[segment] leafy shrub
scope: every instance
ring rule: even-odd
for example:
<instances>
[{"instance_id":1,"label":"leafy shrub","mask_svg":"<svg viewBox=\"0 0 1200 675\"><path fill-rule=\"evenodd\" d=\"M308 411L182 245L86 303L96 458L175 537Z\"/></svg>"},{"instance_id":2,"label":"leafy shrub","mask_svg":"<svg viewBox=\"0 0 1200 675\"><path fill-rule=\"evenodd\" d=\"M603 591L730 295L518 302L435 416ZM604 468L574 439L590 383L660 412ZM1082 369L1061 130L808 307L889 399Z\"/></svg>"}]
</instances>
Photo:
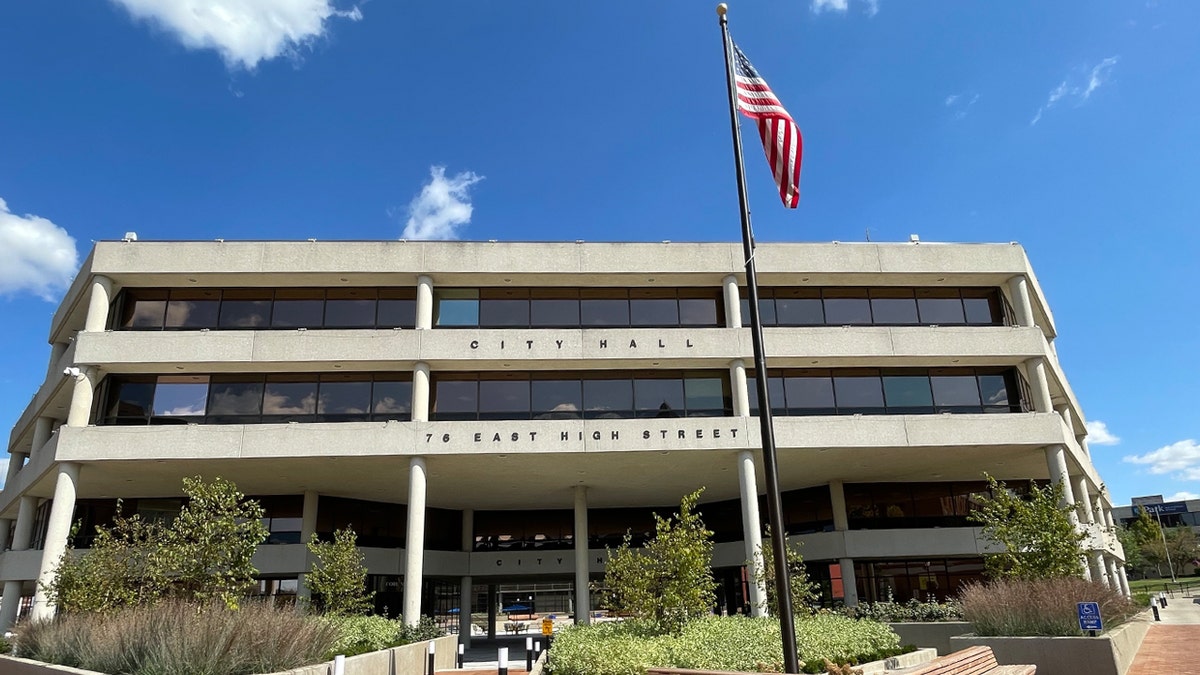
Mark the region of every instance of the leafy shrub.
<instances>
[{"instance_id":1,"label":"leafy shrub","mask_svg":"<svg viewBox=\"0 0 1200 675\"><path fill-rule=\"evenodd\" d=\"M638 621L614 622L568 628L557 636L550 654L550 663L556 675L639 675L652 666L735 671L781 671L783 662L779 625L773 618L709 617L690 622L676 635L664 634L652 624ZM820 672L825 658L838 663L861 663L900 653L898 637L886 625L827 614L818 616L798 616L796 625L798 653L808 672Z\"/></svg>"},{"instance_id":2,"label":"leafy shrub","mask_svg":"<svg viewBox=\"0 0 1200 675\"><path fill-rule=\"evenodd\" d=\"M12 652L12 643L7 639L3 637L0 637L0 654L8 654Z\"/></svg>"},{"instance_id":3,"label":"leafy shrub","mask_svg":"<svg viewBox=\"0 0 1200 675\"><path fill-rule=\"evenodd\" d=\"M1150 606L1152 595L1148 592L1133 592L1131 600L1136 606L1144 608Z\"/></svg>"},{"instance_id":4,"label":"leafy shrub","mask_svg":"<svg viewBox=\"0 0 1200 675\"><path fill-rule=\"evenodd\" d=\"M1058 578L1034 580L995 580L987 583L969 585L961 592L964 618L971 623L976 634L983 636L1077 636L1082 635L1078 625L1077 602L1098 602L1105 626L1110 629L1126 621L1143 608L1103 584L1076 578Z\"/></svg>"},{"instance_id":5,"label":"leafy shrub","mask_svg":"<svg viewBox=\"0 0 1200 675\"><path fill-rule=\"evenodd\" d=\"M422 617L417 626L409 626L398 620L392 620L382 616L346 615L328 615L323 620L335 629L338 637L326 654L327 659L338 654L350 656L432 639L443 636L443 632L430 617Z\"/></svg>"},{"instance_id":6,"label":"leafy shrub","mask_svg":"<svg viewBox=\"0 0 1200 675\"><path fill-rule=\"evenodd\" d=\"M357 534L348 527L334 531L334 540L322 542L314 532L305 545L316 561L306 578L306 583L311 593L310 603L315 610L321 613L352 615L361 615L370 612L374 592L366 592L367 570L363 563L364 556L357 547Z\"/></svg>"},{"instance_id":7,"label":"leafy shrub","mask_svg":"<svg viewBox=\"0 0 1200 675\"><path fill-rule=\"evenodd\" d=\"M18 655L45 662L110 673L133 675L209 675L216 673L235 675L280 671L319 662L336 638L336 630L324 621L265 603L246 603L238 610L229 610L222 601L206 605L169 600L155 605L129 607L108 613L63 614L51 620L18 625Z\"/></svg>"},{"instance_id":8,"label":"leafy shrub","mask_svg":"<svg viewBox=\"0 0 1200 675\"><path fill-rule=\"evenodd\" d=\"M866 619L888 623L895 622L941 622L962 620L962 604L957 600L950 600L946 603L928 602L920 602L914 598L904 603L885 602L861 603L854 607L844 607L837 611L851 618Z\"/></svg>"}]
</instances>

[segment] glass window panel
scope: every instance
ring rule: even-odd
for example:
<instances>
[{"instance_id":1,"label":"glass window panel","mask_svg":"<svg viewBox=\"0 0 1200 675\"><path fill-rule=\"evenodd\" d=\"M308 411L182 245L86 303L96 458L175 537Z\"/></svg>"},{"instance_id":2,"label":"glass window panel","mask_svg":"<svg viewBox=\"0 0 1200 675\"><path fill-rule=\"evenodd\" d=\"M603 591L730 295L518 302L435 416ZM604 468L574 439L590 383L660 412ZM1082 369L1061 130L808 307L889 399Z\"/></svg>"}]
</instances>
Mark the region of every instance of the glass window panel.
<instances>
[{"instance_id":1,"label":"glass window panel","mask_svg":"<svg viewBox=\"0 0 1200 675\"><path fill-rule=\"evenodd\" d=\"M1019 403L1019 398L1014 392L1010 392L1008 380L1004 375L992 374L981 374L978 379L983 404L986 412L1007 412Z\"/></svg>"},{"instance_id":2,"label":"glass window panel","mask_svg":"<svg viewBox=\"0 0 1200 675\"><path fill-rule=\"evenodd\" d=\"M367 418L371 411L371 383L368 375L356 375L339 376L322 376L319 388L317 411L320 421L336 421L340 419Z\"/></svg>"},{"instance_id":3,"label":"glass window panel","mask_svg":"<svg viewBox=\"0 0 1200 675\"><path fill-rule=\"evenodd\" d=\"M787 415L784 378L771 374L768 378L768 393L773 414L782 415ZM759 405L757 385L753 372L747 371L747 380L748 400L751 416L759 415Z\"/></svg>"},{"instance_id":4,"label":"glass window panel","mask_svg":"<svg viewBox=\"0 0 1200 675\"><path fill-rule=\"evenodd\" d=\"M969 411L979 412L981 404L977 378L972 374L947 374L931 374L931 381L935 405L940 409L948 407L952 411L965 408Z\"/></svg>"},{"instance_id":5,"label":"glass window panel","mask_svg":"<svg viewBox=\"0 0 1200 675\"><path fill-rule=\"evenodd\" d=\"M679 320L678 301L674 298L631 298L629 302L631 321L631 326L678 326Z\"/></svg>"},{"instance_id":6,"label":"glass window panel","mask_svg":"<svg viewBox=\"0 0 1200 675\"><path fill-rule=\"evenodd\" d=\"M231 378L227 380L214 377L210 385L210 392L207 410L210 422L219 423L230 421L222 418L238 416L258 416L261 412L264 385L260 378L249 380Z\"/></svg>"},{"instance_id":7,"label":"glass window panel","mask_svg":"<svg viewBox=\"0 0 1200 675\"><path fill-rule=\"evenodd\" d=\"M208 390L209 376L187 375L179 376L161 376L157 378L154 396L153 415L160 416L197 417L205 415Z\"/></svg>"},{"instance_id":8,"label":"glass window panel","mask_svg":"<svg viewBox=\"0 0 1200 675\"><path fill-rule=\"evenodd\" d=\"M824 292L824 301L825 321L826 325L869 325L871 321L870 303L865 289L829 289Z\"/></svg>"},{"instance_id":9,"label":"glass window panel","mask_svg":"<svg viewBox=\"0 0 1200 675\"><path fill-rule=\"evenodd\" d=\"M790 414L795 415L826 414L834 414L835 402L832 377L828 373L821 375L816 374L798 377L787 377L784 381L787 408Z\"/></svg>"},{"instance_id":10,"label":"glass window panel","mask_svg":"<svg viewBox=\"0 0 1200 675\"><path fill-rule=\"evenodd\" d=\"M311 421L312 416L316 411L317 391L318 387L315 376L310 375L288 376L268 376L263 401L263 416L273 416L272 421Z\"/></svg>"},{"instance_id":11,"label":"glass window panel","mask_svg":"<svg viewBox=\"0 0 1200 675\"><path fill-rule=\"evenodd\" d=\"M121 323L121 328L162 328L167 302L167 292L160 290L150 290L130 289L125 292L124 308Z\"/></svg>"},{"instance_id":12,"label":"glass window panel","mask_svg":"<svg viewBox=\"0 0 1200 675\"><path fill-rule=\"evenodd\" d=\"M574 289L533 289L531 292L530 325L536 327L575 327L580 326L580 309L579 292Z\"/></svg>"},{"instance_id":13,"label":"glass window panel","mask_svg":"<svg viewBox=\"0 0 1200 675\"><path fill-rule=\"evenodd\" d=\"M254 328L264 328L269 326L273 293L268 290L226 290L222 294L219 322L219 327L223 329Z\"/></svg>"},{"instance_id":14,"label":"glass window panel","mask_svg":"<svg viewBox=\"0 0 1200 675\"><path fill-rule=\"evenodd\" d=\"M679 324L686 326L717 326L722 325L719 320L718 301L714 298L682 298L678 300L679 312Z\"/></svg>"},{"instance_id":15,"label":"glass window panel","mask_svg":"<svg viewBox=\"0 0 1200 675\"><path fill-rule=\"evenodd\" d=\"M167 305L165 323L165 328L193 329L212 328L218 327L218 319L220 291L210 289L206 290L173 290Z\"/></svg>"},{"instance_id":16,"label":"glass window panel","mask_svg":"<svg viewBox=\"0 0 1200 675\"><path fill-rule=\"evenodd\" d=\"M583 396L585 415L588 419L601 418L622 418L631 417L634 409L633 402L633 385L631 379L609 379L603 380L583 380Z\"/></svg>"},{"instance_id":17,"label":"glass window panel","mask_svg":"<svg viewBox=\"0 0 1200 675\"><path fill-rule=\"evenodd\" d=\"M912 490L914 509L914 515L925 518L942 518L956 515L954 500L951 494L950 483L916 483L911 486ZM927 524L936 526L942 524L935 521Z\"/></svg>"},{"instance_id":18,"label":"glass window panel","mask_svg":"<svg viewBox=\"0 0 1200 675\"><path fill-rule=\"evenodd\" d=\"M327 292L323 325L327 328L368 328L376 326L377 289L370 289L353 288L351 289L332 289Z\"/></svg>"},{"instance_id":19,"label":"glass window panel","mask_svg":"<svg viewBox=\"0 0 1200 675\"><path fill-rule=\"evenodd\" d=\"M922 324L952 325L965 323L965 317L961 298L957 289L918 289L917 293L920 318Z\"/></svg>"},{"instance_id":20,"label":"glass window panel","mask_svg":"<svg viewBox=\"0 0 1200 675\"><path fill-rule=\"evenodd\" d=\"M820 290L812 288L774 289L776 320L779 326L800 326L821 325L825 324L825 315L820 296Z\"/></svg>"},{"instance_id":21,"label":"glass window panel","mask_svg":"<svg viewBox=\"0 0 1200 675\"><path fill-rule=\"evenodd\" d=\"M731 395L725 379L718 377L710 377L688 376L683 380L685 400L688 415L693 416L702 415L721 416L732 410Z\"/></svg>"},{"instance_id":22,"label":"glass window panel","mask_svg":"<svg viewBox=\"0 0 1200 675\"><path fill-rule=\"evenodd\" d=\"M529 380L480 380L479 385L479 403L480 419L523 419L529 417L530 409L530 385Z\"/></svg>"},{"instance_id":23,"label":"glass window panel","mask_svg":"<svg viewBox=\"0 0 1200 675\"><path fill-rule=\"evenodd\" d=\"M384 380L376 379L372 386L371 411L374 419L381 420L407 420L411 418L411 380Z\"/></svg>"},{"instance_id":24,"label":"glass window panel","mask_svg":"<svg viewBox=\"0 0 1200 675\"><path fill-rule=\"evenodd\" d=\"M909 413L932 412L933 408L933 402L929 377L924 375L884 375L882 379L886 404L890 412L897 413Z\"/></svg>"},{"instance_id":25,"label":"glass window panel","mask_svg":"<svg viewBox=\"0 0 1200 675\"><path fill-rule=\"evenodd\" d=\"M918 323L917 306L912 289L870 289L872 317L873 323L879 325L905 325Z\"/></svg>"},{"instance_id":26,"label":"glass window panel","mask_svg":"<svg viewBox=\"0 0 1200 675\"><path fill-rule=\"evenodd\" d=\"M434 419L443 420L458 419L476 419L478 414L478 380L437 380L434 386Z\"/></svg>"},{"instance_id":27,"label":"glass window panel","mask_svg":"<svg viewBox=\"0 0 1200 675\"><path fill-rule=\"evenodd\" d=\"M111 402L107 414L111 418L148 418L151 410L154 397L155 383L149 379L140 381L115 380L110 397Z\"/></svg>"},{"instance_id":28,"label":"glass window panel","mask_svg":"<svg viewBox=\"0 0 1200 675\"><path fill-rule=\"evenodd\" d=\"M773 326L778 325L774 297L765 297L760 293L759 304L759 310L760 320L763 326ZM747 289L740 289L742 294L740 302L742 326L750 326L752 323L749 308L750 308L749 299L746 297Z\"/></svg>"},{"instance_id":29,"label":"glass window panel","mask_svg":"<svg viewBox=\"0 0 1200 675\"><path fill-rule=\"evenodd\" d=\"M581 313L581 325L586 326L614 326L618 327L630 325L629 312L629 301L625 299L584 298L580 301Z\"/></svg>"},{"instance_id":30,"label":"glass window panel","mask_svg":"<svg viewBox=\"0 0 1200 675\"><path fill-rule=\"evenodd\" d=\"M582 399L582 383L578 380L533 380L531 384L532 410L534 416L538 419L576 419L580 417L583 406Z\"/></svg>"},{"instance_id":31,"label":"glass window panel","mask_svg":"<svg viewBox=\"0 0 1200 675\"><path fill-rule=\"evenodd\" d=\"M638 417L681 417L685 415L686 411L682 380L677 378L663 379L635 379L633 384L635 407Z\"/></svg>"},{"instance_id":32,"label":"glass window panel","mask_svg":"<svg viewBox=\"0 0 1200 675\"><path fill-rule=\"evenodd\" d=\"M448 327L474 327L479 325L479 299L478 291L473 289L441 289L435 291L434 325Z\"/></svg>"},{"instance_id":33,"label":"glass window panel","mask_svg":"<svg viewBox=\"0 0 1200 675\"><path fill-rule=\"evenodd\" d=\"M324 291L319 289L281 289L276 291L271 320L271 328L321 328L323 324L324 304Z\"/></svg>"},{"instance_id":34,"label":"glass window panel","mask_svg":"<svg viewBox=\"0 0 1200 675\"><path fill-rule=\"evenodd\" d=\"M844 414L884 412L884 401L880 376L871 374L853 375L834 375L834 382L835 396L839 411Z\"/></svg>"},{"instance_id":35,"label":"glass window panel","mask_svg":"<svg viewBox=\"0 0 1200 675\"><path fill-rule=\"evenodd\" d=\"M479 311L479 323L481 327L528 327L530 323L530 303L528 299L504 299L486 298L480 300Z\"/></svg>"}]
</instances>

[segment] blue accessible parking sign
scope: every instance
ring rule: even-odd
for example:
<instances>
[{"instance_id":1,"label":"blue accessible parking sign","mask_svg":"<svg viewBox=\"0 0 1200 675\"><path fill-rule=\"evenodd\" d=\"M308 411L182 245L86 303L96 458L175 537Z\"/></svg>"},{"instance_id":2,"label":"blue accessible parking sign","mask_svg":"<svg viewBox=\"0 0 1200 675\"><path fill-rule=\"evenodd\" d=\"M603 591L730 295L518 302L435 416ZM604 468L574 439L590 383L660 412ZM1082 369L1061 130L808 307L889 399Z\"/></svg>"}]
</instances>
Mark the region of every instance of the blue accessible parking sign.
<instances>
[{"instance_id":1,"label":"blue accessible parking sign","mask_svg":"<svg viewBox=\"0 0 1200 675\"><path fill-rule=\"evenodd\" d=\"M1094 602L1081 602L1077 604L1078 617L1080 629L1084 631L1101 631L1103 626L1098 603Z\"/></svg>"}]
</instances>

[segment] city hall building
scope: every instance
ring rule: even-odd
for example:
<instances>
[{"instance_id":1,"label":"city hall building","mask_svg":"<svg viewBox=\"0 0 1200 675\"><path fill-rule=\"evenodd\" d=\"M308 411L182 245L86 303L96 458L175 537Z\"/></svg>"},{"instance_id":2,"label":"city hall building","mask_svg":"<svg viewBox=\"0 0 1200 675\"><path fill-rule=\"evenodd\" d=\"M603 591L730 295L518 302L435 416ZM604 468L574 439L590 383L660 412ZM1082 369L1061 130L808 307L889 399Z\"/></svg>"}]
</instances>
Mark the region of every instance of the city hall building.
<instances>
[{"instance_id":1,"label":"city hall building","mask_svg":"<svg viewBox=\"0 0 1200 675\"><path fill-rule=\"evenodd\" d=\"M464 612L567 614L585 619L603 607L588 583L602 582L607 548L654 532L653 514L674 512L682 496L703 487L700 510L714 537L720 611L747 611L761 594L745 571L766 525L758 413L741 246L733 243L285 242L153 242L126 240L97 243L52 319L47 376L11 432L8 481L0 495L0 624L53 612L41 589L68 543L82 550L117 510L163 519L180 509L184 476L224 477L262 502L270 535L255 557L263 595L301 594L309 560L302 541L351 525L358 534L378 608L414 621L424 613L452 622ZM1127 591L1120 546L1110 533L1113 507L1090 460L1082 411L1055 356L1055 323L1022 248L1016 244L844 243L760 245L756 254L785 523L828 603L943 598L981 576L986 543L967 515L986 491L985 472L1019 489L1034 481L1063 481L1087 540L1089 576Z\"/></svg>"}]
</instances>

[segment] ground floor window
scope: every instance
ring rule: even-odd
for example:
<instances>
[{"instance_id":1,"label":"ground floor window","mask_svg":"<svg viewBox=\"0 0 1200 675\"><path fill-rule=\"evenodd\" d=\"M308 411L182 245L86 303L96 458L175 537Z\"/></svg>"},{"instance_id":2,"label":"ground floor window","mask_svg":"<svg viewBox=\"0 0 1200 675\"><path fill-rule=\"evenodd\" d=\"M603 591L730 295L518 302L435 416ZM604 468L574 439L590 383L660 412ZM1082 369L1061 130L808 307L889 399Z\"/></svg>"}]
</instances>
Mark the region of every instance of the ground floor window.
<instances>
[{"instance_id":1,"label":"ground floor window","mask_svg":"<svg viewBox=\"0 0 1200 675\"><path fill-rule=\"evenodd\" d=\"M913 599L923 602L943 602L955 596L966 584L983 580L984 563L982 557L903 560L885 560L859 561L855 563L857 587L860 602L906 602Z\"/></svg>"}]
</instances>

